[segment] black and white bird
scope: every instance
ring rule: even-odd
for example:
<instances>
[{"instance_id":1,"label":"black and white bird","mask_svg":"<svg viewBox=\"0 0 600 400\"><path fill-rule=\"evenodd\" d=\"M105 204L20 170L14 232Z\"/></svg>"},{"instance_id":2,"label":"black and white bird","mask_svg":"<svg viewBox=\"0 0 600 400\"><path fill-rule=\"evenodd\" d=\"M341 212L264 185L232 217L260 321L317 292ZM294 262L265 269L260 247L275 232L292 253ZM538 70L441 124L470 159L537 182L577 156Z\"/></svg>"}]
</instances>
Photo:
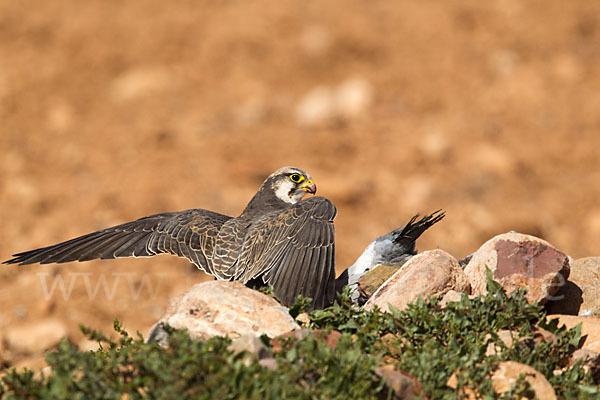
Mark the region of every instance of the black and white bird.
<instances>
[{"instance_id":1,"label":"black and white bird","mask_svg":"<svg viewBox=\"0 0 600 400\"><path fill-rule=\"evenodd\" d=\"M316 196L302 200L307 193L316 194L316 186L309 174L296 167L283 167L269 176L238 217L231 217L203 209L157 214L88 234L57 244L16 254L4 264L58 263L127 257L148 257L160 254L170 254L186 258L197 267L220 280L236 280L253 287L260 285L271 285L276 296L287 306L292 305L299 294L313 299L311 308L323 308L333 303L335 295L334 220L337 212L333 203L324 197Z\"/></svg>"},{"instance_id":2,"label":"black and white bird","mask_svg":"<svg viewBox=\"0 0 600 400\"><path fill-rule=\"evenodd\" d=\"M398 263L402 263L406 261L411 257L417 254L415 243L417 239L421 236L423 232L439 221L444 218L445 214L439 210L429 215L425 216L418 220L419 215L414 215L407 224L396 229L385 235L379 237L369 244L353 265L341 274L336 283L337 290L340 290L345 284L350 287L353 302L363 303L365 299L361 299L358 289L358 281L360 277L378 265L383 264Z\"/></svg>"}]
</instances>

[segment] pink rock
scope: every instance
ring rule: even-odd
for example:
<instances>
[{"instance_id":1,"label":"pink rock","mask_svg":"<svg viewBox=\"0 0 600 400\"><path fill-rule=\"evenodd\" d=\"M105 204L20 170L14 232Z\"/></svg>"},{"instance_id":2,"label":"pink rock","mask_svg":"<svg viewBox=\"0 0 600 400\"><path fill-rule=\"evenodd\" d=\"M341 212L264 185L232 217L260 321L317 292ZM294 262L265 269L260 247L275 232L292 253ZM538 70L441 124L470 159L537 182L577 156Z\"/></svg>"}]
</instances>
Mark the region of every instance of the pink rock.
<instances>
[{"instance_id":1,"label":"pink rock","mask_svg":"<svg viewBox=\"0 0 600 400\"><path fill-rule=\"evenodd\" d=\"M164 328L165 324L177 329L186 328L192 339L206 339L213 336L228 336L236 338L248 333L258 336L263 334L274 337L299 327L289 314L288 309L269 296L248 288L239 282L210 281L198 284L183 294L171 299L167 312L150 330L149 340L165 344L168 334Z\"/></svg>"},{"instance_id":2,"label":"pink rock","mask_svg":"<svg viewBox=\"0 0 600 400\"><path fill-rule=\"evenodd\" d=\"M557 298L548 302L546 306L549 314L590 315L600 317L600 257L588 257L573 261L570 266L570 270L569 279L559 292L553 297Z\"/></svg>"},{"instance_id":3,"label":"pink rock","mask_svg":"<svg viewBox=\"0 0 600 400\"><path fill-rule=\"evenodd\" d=\"M386 387L392 391L393 395L392 399L397 400L408 400L418 397L422 399L424 395L421 384L416 379L416 378L404 371L398 370L393 364L383 364L375 369L375 374L379 376L385 383Z\"/></svg>"},{"instance_id":4,"label":"pink rock","mask_svg":"<svg viewBox=\"0 0 600 400\"><path fill-rule=\"evenodd\" d=\"M493 237L476 251L464 271L470 283L473 295L483 295L487 293L486 284L486 269L490 269L493 274L493 278L501 284L507 292L523 288L527 289L527 298L531 303L538 301L542 304L552 297L564 284L569 275L569 258L546 241L533 236L511 232Z\"/></svg>"},{"instance_id":5,"label":"pink rock","mask_svg":"<svg viewBox=\"0 0 600 400\"><path fill-rule=\"evenodd\" d=\"M549 319L553 319L557 318L559 322L559 326L565 325L569 329L573 328L580 323L582 323L581 336L586 338L581 348L600 353L600 318L588 316L557 315L552 315L547 317Z\"/></svg>"},{"instance_id":6,"label":"pink rock","mask_svg":"<svg viewBox=\"0 0 600 400\"><path fill-rule=\"evenodd\" d=\"M460 302L461 298L464 293L459 292L455 290L450 290L441 298L440 303L439 303L441 307L446 307L447 304L453 302Z\"/></svg>"},{"instance_id":7,"label":"pink rock","mask_svg":"<svg viewBox=\"0 0 600 400\"><path fill-rule=\"evenodd\" d=\"M29 322L24 324L14 325L6 328L2 335L8 349L14 353L31 354L40 353L50 348L59 343L61 339L67 335L67 327L59 320L55 318L49 318L41 320Z\"/></svg>"},{"instance_id":8,"label":"pink rock","mask_svg":"<svg viewBox=\"0 0 600 400\"><path fill-rule=\"evenodd\" d=\"M499 362L498 366L491 375L492 385L494 391L499 395L509 391L519 378L522 373L525 377L525 381L528 382L536 399L545 400L556 400L557 396L552 386L545 377L545 376L530 366L512 361ZM475 400L483 397L473 389L469 387L463 387L459 397ZM447 386L454 389L458 389L458 379L455 372L447 382Z\"/></svg>"},{"instance_id":9,"label":"pink rock","mask_svg":"<svg viewBox=\"0 0 600 400\"><path fill-rule=\"evenodd\" d=\"M376 305L383 311L389 311L389 304L398 309L404 309L407 305L420 297L425 298L429 296L441 297L449 291L469 292L469 284L463 272L456 259L443 250L432 250L420 254L413 257L398 271L382 285L364 305L365 309L370 310Z\"/></svg>"},{"instance_id":10,"label":"pink rock","mask_svg":"<svg viewBox=\"0 0 600 400\"><path fill-rule=\"evenodd\" d=\"M529 383L534 393L536 399L545 400L553 400L557 399L556 394L552 386L547 380L544 375L539 372L532 367L527 365L512 361L505 361L500 363L492 375L492 386L495 392L499 394L509 391L516 382L521 374L525 374L525 381Z\"/></svg>"}]
</instances>

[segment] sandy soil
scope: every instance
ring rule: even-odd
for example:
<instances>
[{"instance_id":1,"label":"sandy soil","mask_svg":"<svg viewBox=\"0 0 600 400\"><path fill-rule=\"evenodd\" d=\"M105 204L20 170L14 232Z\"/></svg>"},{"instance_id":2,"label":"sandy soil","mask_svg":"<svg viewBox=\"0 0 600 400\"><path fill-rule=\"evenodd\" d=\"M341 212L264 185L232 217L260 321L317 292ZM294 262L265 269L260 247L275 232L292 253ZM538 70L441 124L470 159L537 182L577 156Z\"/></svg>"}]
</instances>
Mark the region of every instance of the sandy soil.
<instances>
[{"instance_id":1,"label":"sandy soil","mask_svg":"<svg viewBox=\"0 0 600 400\"><path fill-rule=\"evenodd\" d=\"M267 174L286 164L304 168L314 176L321 194L331 199L340 210L336 222L338 272L350 265L372 239L406 222L414 214L445 208L448 217L419 240L419 249L443 248L458 257L466 256L495 234L511 230L540 235L574 258L600 254L600 155L600 3L588 1L396 1L165 2L67 1L38 2L9 0L0 2L0 258L154 213L200 207L234 215L239 213ZM61 322L72 340L80 341L79 322L109 332L114 318L122 319L129 330L145 332L163 312L168 298L207 278L191 269L185 260L164 256L155 258L74 264L0 268L0 332L49 318ZM38 365L37 357L3 354L4 365ZM49 294L58 277L65 284L65 297L58 286Z\"/></svg>"}]
</instances>

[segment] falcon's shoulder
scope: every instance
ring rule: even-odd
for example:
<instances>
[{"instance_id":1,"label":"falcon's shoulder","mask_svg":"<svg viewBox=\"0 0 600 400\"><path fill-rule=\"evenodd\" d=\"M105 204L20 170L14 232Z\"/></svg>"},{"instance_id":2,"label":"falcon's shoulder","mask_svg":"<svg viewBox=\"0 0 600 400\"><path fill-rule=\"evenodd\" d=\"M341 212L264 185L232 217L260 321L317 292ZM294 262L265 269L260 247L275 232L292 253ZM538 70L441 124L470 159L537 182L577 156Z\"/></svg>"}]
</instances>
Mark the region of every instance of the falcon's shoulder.
<instances>
[{"instance_id":1,"label":"falcon's shoulder","mask_svg":"<svg viewBox=\"0 0 600 400\"><path fill-rule=\"evenodd\" d=\"M334 245L334 221L337 211L332 201L320 196L315 196L299 202L280 212L267 214L257 219L249 231L237 264L237 273L236 278L246 282L257 277L261 276L264 282L272 285L276 295L288 306L293 303L298 294L313 298L313 307L323 307L333 301L333 284L335 276Z\"/></svg>"},{"instance_id":2,"label":"falcon's shoulder","mask_svg":"<svg viewBox=\"0 0 600 400\"><path fill-rule=\"evenodd\" d=\"M337 214L337 210L334 204L328 199L324 197L320 196L314 196L301 201L294 205L292 208L297 210L297 215L307 214L313 217L326 220L333 221Z\"/></svg>"}]
</instances>

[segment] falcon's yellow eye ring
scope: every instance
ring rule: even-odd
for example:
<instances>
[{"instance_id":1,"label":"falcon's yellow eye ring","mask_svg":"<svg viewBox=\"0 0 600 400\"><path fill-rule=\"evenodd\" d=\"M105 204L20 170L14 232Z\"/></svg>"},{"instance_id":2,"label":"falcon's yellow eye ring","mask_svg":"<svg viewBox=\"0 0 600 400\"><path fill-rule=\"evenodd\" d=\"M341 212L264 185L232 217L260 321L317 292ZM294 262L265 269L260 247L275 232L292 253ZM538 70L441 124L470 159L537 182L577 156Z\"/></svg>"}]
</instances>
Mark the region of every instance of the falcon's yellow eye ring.
<instances>
[{"instance_id":1,"label":"falcon's yellow eye ring","mask_svg":"<svg viewBox=\"0 0 600 400\"><path fill-rule=\"evenodd\" d=\"M295 173L290 175L290 179L295 183L299 183L303 181L305 179L304 176L303 176L299 174Z\"/></svg>"}]
</instances>

